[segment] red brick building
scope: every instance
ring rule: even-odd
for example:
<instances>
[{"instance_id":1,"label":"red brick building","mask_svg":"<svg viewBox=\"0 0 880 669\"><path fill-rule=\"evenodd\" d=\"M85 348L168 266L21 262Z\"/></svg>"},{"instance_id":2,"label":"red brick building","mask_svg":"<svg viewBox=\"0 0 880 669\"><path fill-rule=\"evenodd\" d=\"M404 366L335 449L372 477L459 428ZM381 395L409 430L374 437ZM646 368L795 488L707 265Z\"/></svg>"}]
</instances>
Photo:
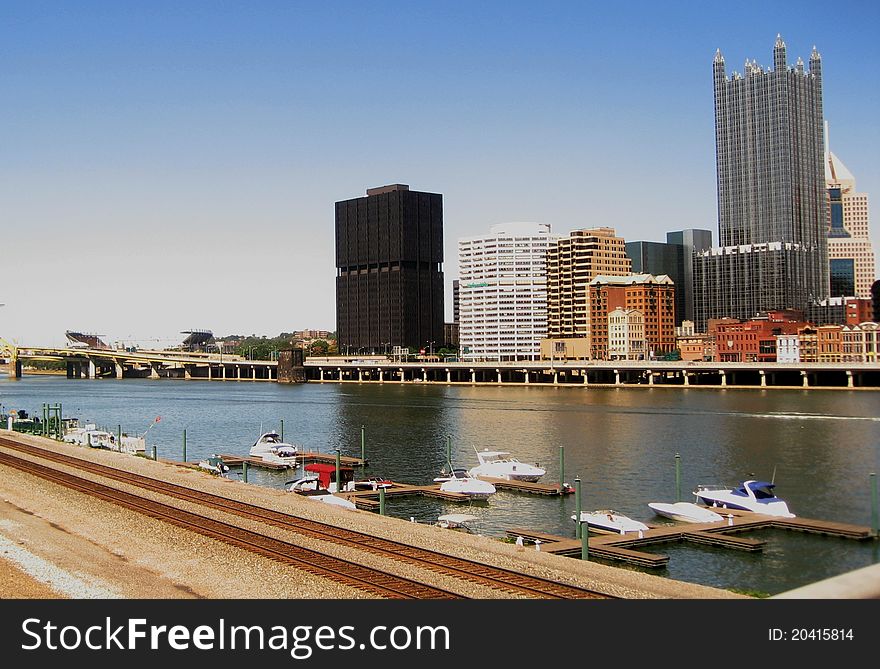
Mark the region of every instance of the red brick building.
<instances>
[{"instance_id":1,"label":"red brick building","mask_svg":"<svg viewBox=\"0 0 880 669\"><path fill-rule=\"evenodd\" d=\"M768 312L765 316L744 321L736 319L721 319L714 321L715 355L713 359L718 362L775 362L777 358L777 345L776 336L784 334L798 334L798 331L809 325L802 320L792 320L799 315L794 313L776 311Z\"/></svg>"}]
</instances>

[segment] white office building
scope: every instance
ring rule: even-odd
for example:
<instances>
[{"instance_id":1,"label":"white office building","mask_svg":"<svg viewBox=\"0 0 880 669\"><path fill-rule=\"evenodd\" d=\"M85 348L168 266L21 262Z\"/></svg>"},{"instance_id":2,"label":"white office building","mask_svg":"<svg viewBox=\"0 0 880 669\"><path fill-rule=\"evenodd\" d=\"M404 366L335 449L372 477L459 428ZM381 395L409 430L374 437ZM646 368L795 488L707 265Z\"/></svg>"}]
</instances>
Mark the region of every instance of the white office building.
<instances>
[{"instance_id":1,"label":"white office building","mask_svg":"<svg viewBox=\"0 0 880 669\"><path fill-rule=\"evenodd\" d=\"M488 235L459 239L459 342L462 359L507 361L540 359L540 341L547 335L547 290L546 257L549 244L561 236L551 234L549 224L529 223L505 223L492 226Z\"/></svg>"}]
</instances>

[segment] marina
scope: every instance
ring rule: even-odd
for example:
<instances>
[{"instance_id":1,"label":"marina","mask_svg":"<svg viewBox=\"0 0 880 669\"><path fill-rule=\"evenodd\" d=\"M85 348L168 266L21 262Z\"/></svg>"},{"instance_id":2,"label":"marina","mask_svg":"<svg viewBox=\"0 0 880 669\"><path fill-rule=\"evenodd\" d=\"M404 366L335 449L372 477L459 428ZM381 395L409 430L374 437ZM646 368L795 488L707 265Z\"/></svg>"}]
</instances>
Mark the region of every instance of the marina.
<instances>
[{"instance_id":1,"label":"marina","mask_svg":"<svg viewBox=\"0 0 880 669\"><path fill-rule=\"evenodd\" d=\"M589 538L589 553L598 558L658 569L668 564L668 556L648 553L635 549L673 542L690 542L722 548L750 552L761 552L766 544L764 540L731 535L747 531L771 529L780 529L862 541L874 541L870 527L812 519L766 516L752 512L725 508L724 515L730 517L720 522L669 526L651 526L636 535L630 532L623 534L607 530L589 529L597 535ZM507 536L511 538L522 537L533 542L538 539L545 547L541 550L555 554L580 557L583 541L526 529L514 528L507 531Z\"/></svg>"},{"instance_id":2,"label":"marina","mask_svg":"<svg viewBox=\"0 0 880 669\"><path fill-rule=\"evenodd\" d=\"M64 402L64 414L142 434L156 414L163 417L147 434L147 454L156 446L162 461L181 461L182 433L186 428L188 461L220 453L230 457L230 478L241 480L241 467L260 424L272 425L283 419L287 434L332 465L339 447L341 466L357 468L363 437L369 468L355 475L407 483L385 489L387 515L428 525L450 512L477 516L482 534L501 539L517 528L532 528L544 552L581 551L572 523L573 494L558 495L559 481L583 480L583 509L610 507L662 531L664 519L652 515L647 502L674 498L673 453L681 452L683 465L682 490L688 494L704 481L745 480L753 470L767 479L776 468L776 488L799 518L787 519L804 531L793 532L767 526L753 534L702 532L696 523L674 529L666 540L642 545L590 538L591 557L632 552L630 563L672 578L719 587L744 587L773 593L875 562L876 543L812 534L820 529L801 518L813 517L864 528L871 518L868 473L877 469L873 445L880 434L873 408L863 393L777 391L760 397L750 392L661 394L597 389L590 400L551 388L512 389L380 385L230 386L167 380L69 383L60 378L28 378L0 383L3 408L37 408L47 400ZM473 446L511 452L525 462L540 462L548 474L537 484L492 481L498 491L483 503L443 496L432 481L446 457L449 436L453 463L469 469L477 464ZM289 469L264 468L249 464L248 483L278 489L299 475ZM358 508L379 511L379 490L349 492ZM748 550L763 541L774 550ZM806 465L810 460L828 463L821 468ZM560 471L560 449L564 446L564 471ZM849 492L845 497L829 493L844 488ZM757 438L760 451L748 445Z\"/></svg>"}]
</instances>

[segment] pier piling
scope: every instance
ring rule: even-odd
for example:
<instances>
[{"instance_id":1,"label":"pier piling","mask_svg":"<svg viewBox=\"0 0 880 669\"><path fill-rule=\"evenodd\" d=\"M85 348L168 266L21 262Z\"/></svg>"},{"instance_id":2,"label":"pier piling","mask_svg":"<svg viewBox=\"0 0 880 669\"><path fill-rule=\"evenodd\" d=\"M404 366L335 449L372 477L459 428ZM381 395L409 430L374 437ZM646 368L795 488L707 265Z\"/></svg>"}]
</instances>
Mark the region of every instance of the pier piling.
<instances>
[{"instance_id":1,"label":"pier piling","mask_svg":"<svg viewBox=\"0 0 880 669\"><path fill-rule=\"evenodd\" d=\"M679 453L675 453L675 459L675 502L681 502L681 457Z\"/></svg>"}]
</instances>

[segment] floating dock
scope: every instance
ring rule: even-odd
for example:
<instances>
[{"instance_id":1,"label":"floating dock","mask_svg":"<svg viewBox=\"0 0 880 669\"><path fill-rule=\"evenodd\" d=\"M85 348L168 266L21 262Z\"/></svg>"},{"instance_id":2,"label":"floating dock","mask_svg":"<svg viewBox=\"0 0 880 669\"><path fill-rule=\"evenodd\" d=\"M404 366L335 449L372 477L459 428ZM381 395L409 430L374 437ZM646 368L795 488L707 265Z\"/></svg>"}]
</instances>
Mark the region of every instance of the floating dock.
<instances>
[{"instance_id":1,"label":"floating dock","mask_svg":"<svg viewBox=\"0 0 880 669\"><path fill-rule=\"evenodd\" d=\"M596 558L623 562L644 567L661 568L668 563L668 556L639 551L635 548L664 543L684 541L750 552L761 552L766 542L762 540L730 535L742 532L763 529L775 528L856 540L868 540L873 538L871 528L832 521L801 518L781 518L732 509L718 510L729 517L721 522L696 524L682 523L673 525L651 526L641 533L618 534L590 529L589 554ZM524 529L511 529L506 532L509 537L522 537L530 542L540 541L544 552L579 557L581 553L581 540Z\"/></svg>"},{"instance_id":2,"label":"floating dock","mask_svg":"<svg viewBox=\"0 0 880 669\"><path fill-rule=\"evenodd\" d=\"M573 493L573 489L568 489L558 484L550 484L535 482L513 481L505 479L485 476L478 476L479 479L493 484L497 489L501 489L536 494L555 496Z\"/></svg>"},{"instance_id":3,"label":"floating dock","mask_svg":"<svg viewBox=\"0 0 880 669\"><path fill-rule=\"evenodd\" d=\"M294 468L287 464L267 462L258 457L236 455L230 454L223 454L219 456L228 467L241 467L245 461L249 467L255 467L273 470L282 470ZM337 455L333 454L310 452L306 453L298 454L296 459L297 467L301 465L316 462L335 464ZM356 457L340 456L340 463L341 467L355 467L366 466L366 461Z\"/></svg>"},{"instance_id":4,"label":"floating dock","mask_svg":"<svg viewBox=\"0 0 880 669\"><path fill-rule=\"evenodd\" d=\"M462 493L448 492L440 490L441 483L435 483L427 485L413 485L401 483L393 483L384 489L386 498L408 496L421 496L432 497L448 501L463 502L473 501L471 497ZM339 496L351 500L359 509L374 510L379 508L379 494L378 490L364 490L340 493Z\"/></svg>"}]
</instances>

